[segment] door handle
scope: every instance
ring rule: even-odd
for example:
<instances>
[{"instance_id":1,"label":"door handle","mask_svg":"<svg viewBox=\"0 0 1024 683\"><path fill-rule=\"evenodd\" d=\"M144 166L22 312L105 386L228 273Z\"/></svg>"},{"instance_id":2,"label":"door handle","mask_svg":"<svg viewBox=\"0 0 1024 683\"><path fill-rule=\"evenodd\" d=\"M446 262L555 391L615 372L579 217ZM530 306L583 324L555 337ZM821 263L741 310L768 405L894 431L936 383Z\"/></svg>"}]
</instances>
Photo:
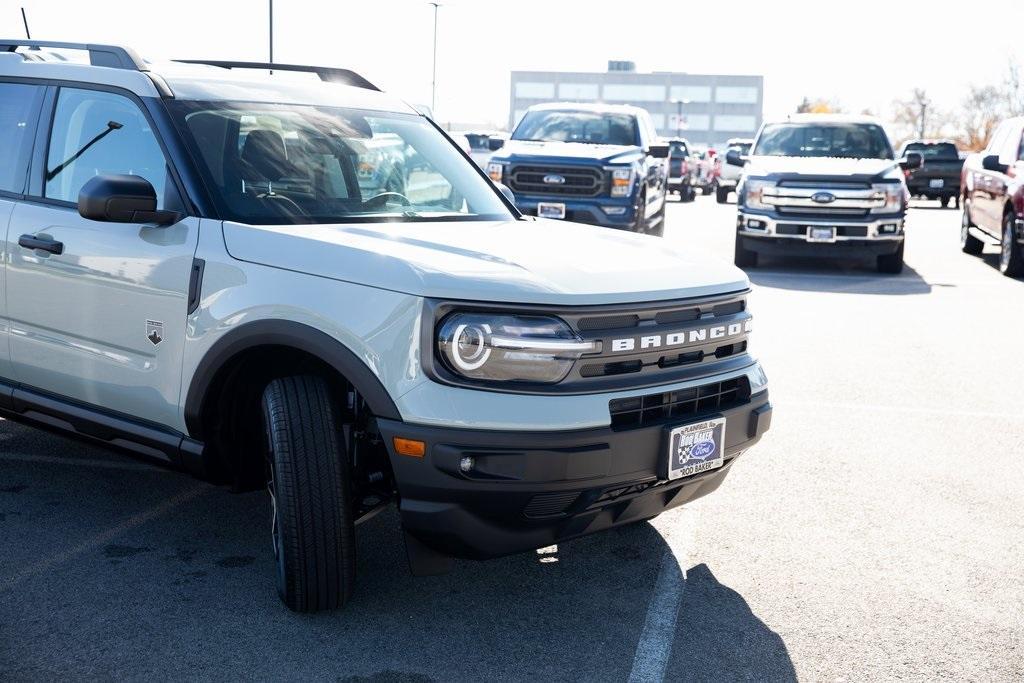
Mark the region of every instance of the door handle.
<instances>
[{"instance_id":1,"label":"door handle","mask_svg":"<svg viewBox=\"0 0 1024 683\"><path fill-rule=\"evenodd\" d=\"M52 239L39 237L30 234L26 234L19 237L18 243L22 248L42 250L54 254L59 255L63 253L64 247L63 243Z\"/></svg>"}]
</instances>

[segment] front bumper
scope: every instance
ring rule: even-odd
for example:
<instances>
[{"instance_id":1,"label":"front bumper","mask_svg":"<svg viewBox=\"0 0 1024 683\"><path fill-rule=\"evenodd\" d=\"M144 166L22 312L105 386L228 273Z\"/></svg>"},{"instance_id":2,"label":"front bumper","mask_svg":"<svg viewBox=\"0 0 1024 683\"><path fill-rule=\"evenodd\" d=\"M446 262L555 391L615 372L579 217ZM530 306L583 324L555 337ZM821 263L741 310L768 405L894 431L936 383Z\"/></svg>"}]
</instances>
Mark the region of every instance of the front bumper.
<instances>
[{"instance_id":1,"label":"front bumper","mask_svg":"<svg viewBox=\"0 0 1024 683\"><path fill-rule=\"evenodd\" d=\"M439 552L462 558L485 559L546 546L605 529L645 519L716 490L739 454L757 442L770 426L771 407L766 389L739 406L719 412L632 429L616 430L609 427L553 432L524 431L520 432L472 430L409 424L381 419L378 424L388 447L400 495L400 511L404 530ZM663 439L668 428L717 416L726 417L725 464L719 469L669 482L658 479L660 460L667 447ZM392 446L394 436L425 441L426 455L421 459L396 455ZM459 468L463 457L473 457L473 469L467 474Z\"/></svg>"},{"instance_id":2,"label":"front bumper","mask_svg":"<svg viewBox=\"0 0 1024 683\"><path fill-rule=\"evenodd\" d=\"M780 217L768 214L740 211L737 217L737 231L742 240L745 249L769 255L814 256L826 256L831 257L883 255L895 253L905 239L903 228L905 217L901 214L873 217L869 220L852 220L838 217L834 219L796 217ZM808 236L812 227L836 228L836 240L827 242L809 241Z\"/></svg>"},{"instance_id":3,"label":"front bumper","mask_svg":"<svg viewBox=\"0 0 1024 683\"><path fill-rule=\"evenodd\" d=\"M930 187L927 179L916 182L911 180L907 182L908 191L911 196L924 196L928 198L955 197L959 192L959 180L951 181L945 181L943 187Z\"/></svg>"},{"instance_id":4,"label":"front bumper","mask_svg":"<svg viewBox=\"0 0 1024 683\"><path fill-rule=\"evenodd\" d=\"M580 199L574 199L570 197L540 197L528 195L515 194L515 202L517 207L523 214L537 216L538 203L560 203L565 205L566 211L565 221L622 229L628 229L634 224L636 213L633 205L634 197L617 198L603 197ZM612 210L610 214L606 209Z\"/></svg>"}]
</instances>

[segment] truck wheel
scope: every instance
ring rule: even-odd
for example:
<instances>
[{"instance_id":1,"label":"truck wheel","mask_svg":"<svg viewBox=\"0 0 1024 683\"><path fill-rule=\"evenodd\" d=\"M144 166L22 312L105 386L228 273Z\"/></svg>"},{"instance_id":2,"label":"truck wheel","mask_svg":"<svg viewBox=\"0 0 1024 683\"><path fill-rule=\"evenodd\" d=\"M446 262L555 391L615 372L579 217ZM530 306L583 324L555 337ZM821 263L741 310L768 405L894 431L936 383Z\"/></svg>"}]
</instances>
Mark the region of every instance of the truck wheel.
<instances>
[{"instance_id":1,"label":"truck wheel","mask_svg":"<svg viewBox=\"0 0 1024 683\"><path fill-rule=\"evenodd\" d=\"M720 186L716 186L716 197L717 203L721 204L725 204L728 200L729 192L728 188L724 188Z\"/></svg>"},{"instance_id":2,"label":"truck wheel","mask_svg":"<svg viewBox=\"0 0 1024 683\"><path fill-rule=\"evenodd\" d=\"M737 267L744 268L752 268L757 266L758 258L757 252L746 249L743 245L743 239L738 232L735 239L734 263Z\"/></svg>"},{"instance_id":3,"label":"truck wheel","mask_svg":"<svg viewBox=\"0 0 1024 683\"><path fill-rule=\"evenodd\" d=\"M652 217L652 221L657 221L656 224L651 227L647 230L647 234L654 236L663 236L664 232L666 213L667 197L658 212Z\"/></svg>"},{"instance_id":4,"label":"truck wheel","mask_svg":"<svg viewBox=\"0 0 1024 683\"><path fill-rule=\"evenodd\" d=\"M1012 210L1008 210L1004 216L1001 240L1000 271L1008 277L1015 277L1024 274L1024 256L1018 243L1015 229L1016 217Z\"/></svg>"},{"instance_id":5,"label":"truck wheel","mask_svg":"<svg viewBox=\"0 0 1024 683\"><path fill-rule=\"evenodd\" d=\"M273 380L264 391L262 405L268 445L268 487L272 502L272 537L277 567L277 586L280 597L288 608L297 612L314 612L341 608L351 596L355 577L355 543L351 499L349 465L337 409L326 382L316 376L296 376Z\"/></svg>"},{"instance_id":6,"label":"truck wheel","mask_svg":"<svg viewBox=\"0 0 1024 683\"><path fill-rule=\"evenodd\" d=\"M647 220L645 215L646 207L646 192L642 190L638 198L638 203L634 207L635 216L634 221L630 229L633 232L642 234L646 231L647 225Z\"/></svg>"},{"instance_id":7,"label":"truck wheel","mask_svg":"<svg viewBox=\"0 0 1024 683\"><path fill-rule=\"evenodd\" d=\"M694 187L691 185L687 185L680 191L680 201L688 203L694 201L696 194Z\"/></svg>"},{"instance_id":8,"label":"truck wheel","mask_svg":"<svg viewBox=\"0 0 1024 683\"><path fill-rule=\"evenodd\" d=\"M965 253L976 256L981 254L983 250L984 244L981 240L971 234L969 228L974 227L969 217L968 208L965 204L962 214L962 221L960 239L961 250Z\"/></svg>"},{"instance_id":9,"label":"truck wheel","mask_svg":"<svg viewBox=\"0 0 1024 683\"><path fill-rule=\"evenodd\" d=\"M879 255L876 258L876 267L878 272L889 274L897 274L903 271L904 263L904 250L905 242L901 242L897 251L891 254Z\"/></svg>"},{"instance_id":10,"label":"truck wheel","mask_svg":"<svg viewBox=\"0 0 1024 683\"><path fill-rule=\"evenodd\" d=\"M947 208L949 204L949 201L950 197L946 195L943 195L945 196L940 197L940 206L943 208Z\"/></svg>"}]
</instances>

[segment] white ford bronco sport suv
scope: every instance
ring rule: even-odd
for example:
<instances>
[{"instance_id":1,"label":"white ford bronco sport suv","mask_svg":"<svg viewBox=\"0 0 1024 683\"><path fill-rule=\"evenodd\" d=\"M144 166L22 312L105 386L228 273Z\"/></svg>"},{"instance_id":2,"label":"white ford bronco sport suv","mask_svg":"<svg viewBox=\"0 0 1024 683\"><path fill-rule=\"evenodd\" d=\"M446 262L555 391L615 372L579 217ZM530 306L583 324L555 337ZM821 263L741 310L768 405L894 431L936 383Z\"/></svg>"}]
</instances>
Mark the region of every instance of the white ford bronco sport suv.
<instances>
[{"instance_id":1,"label":"white ford bronco sport suv","mask_svg":"<svg viewBox=\"0 0 1024 683\"><path fill-rule=\"evenodd\" d=\"M278 588L285 605L299 612L338 608L352 595L355 573L354 525L396 502L413 572L443 572L455 557L483 559L540 547L648 518L716 489L736 459L769 429L771 414L764 373L749 352L748 281L733 265L677 249L653 237L525 218L437 125L350 71L317 67L226 62L150 64L121 47L0 40L0 219L4 227L0 414L145 455L239 490L269 489ZM78 64L49 57L53 50L79 51L90 58Z\"/></svg>"}]
</instances>

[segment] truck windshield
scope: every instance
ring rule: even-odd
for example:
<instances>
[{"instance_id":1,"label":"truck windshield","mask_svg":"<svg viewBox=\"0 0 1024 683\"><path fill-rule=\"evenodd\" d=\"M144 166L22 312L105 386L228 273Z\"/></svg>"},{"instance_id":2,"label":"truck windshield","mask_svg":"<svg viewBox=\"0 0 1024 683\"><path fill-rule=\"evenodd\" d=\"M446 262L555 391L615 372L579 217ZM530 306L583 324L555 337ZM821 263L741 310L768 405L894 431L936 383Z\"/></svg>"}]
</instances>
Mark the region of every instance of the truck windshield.
<instances>
[{"instance_id":1,"label":"truck windshield","mask_svg":"<svg viewBox=\"0 0 1024 683\"><path fill-rule=\"evenodd\" d=\"M919 152L925 160L948 161L958 161L959 157L957 149L955 145L951 143L908 143L904 151L907 152Z\"/></svg>"},{"instance_id":2,"label":"truck windshield","mask_svg":"<svg viewBox=\"0 0 1024 683\"><path fill-rule=\"evenodd\" d=\"M606 113L586 111L554 110L528 111L511 136L514 140L573 142L581 143L631 146L639 144L636 118L630 114Z\"/></svg>"},{"instance_id":3,"label":"truck windshield","mask_svg":"<svg viewBox=\"0 0 1024 683\"><path fill-rule=\"evenodd\" d=\"M884 130L878 124L840 124L780 123L765 125L755 144L754 155L769 156L863 158L881 159L893 159L893 153Z\"/></svg>"},{"instance_id":4,"label":"truck windshield","mask_svg":"<svg viewBox=\"0 0 1024 683\"><path fill-rule=\"evenodd\" d=\"M491 186L469 161L424 118L412 115L312 106L176 100L167 103L178 127L191 149L220 213L225 219L253 224L413 221L501 220L513 217Z\"/></svg>"}]
</instances>

